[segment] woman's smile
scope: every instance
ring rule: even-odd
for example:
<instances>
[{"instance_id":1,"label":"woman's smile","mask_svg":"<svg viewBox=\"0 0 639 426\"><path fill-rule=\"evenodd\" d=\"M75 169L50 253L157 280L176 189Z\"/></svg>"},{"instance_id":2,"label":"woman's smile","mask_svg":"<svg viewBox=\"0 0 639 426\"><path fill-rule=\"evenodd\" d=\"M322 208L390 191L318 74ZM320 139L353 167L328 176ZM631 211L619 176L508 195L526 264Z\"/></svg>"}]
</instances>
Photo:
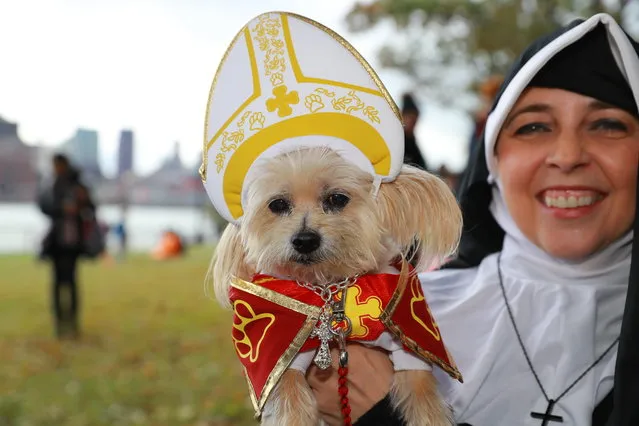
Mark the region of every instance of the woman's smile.
<instances>
[{"instance_id":1,"label":"woman's smile","mask_svg":"<svg viewBox=\"0 0 639 426\"><path fill-rule=\"evenodd\" d=\"M598 209L603 207L602 203L608 195L606 192L591 187L579 186L554 186L545 189L539 192L536 197L539 202L544 213L548 214L558 219L573 219L582 218L589 215Z\"/></svg>"}]
</instances>

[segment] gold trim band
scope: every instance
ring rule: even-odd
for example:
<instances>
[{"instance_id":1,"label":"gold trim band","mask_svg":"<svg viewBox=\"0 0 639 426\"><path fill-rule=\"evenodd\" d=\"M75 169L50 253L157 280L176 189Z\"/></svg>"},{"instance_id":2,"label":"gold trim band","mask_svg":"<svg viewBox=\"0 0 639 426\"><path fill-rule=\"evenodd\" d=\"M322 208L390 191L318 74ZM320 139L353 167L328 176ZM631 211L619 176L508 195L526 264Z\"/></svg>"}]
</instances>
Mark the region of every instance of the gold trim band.
<instances>
[{"instance_id":1,"label":"gold trim band","mask_svg":"<svg viewBox=\"0 0 639 426\"><path fill-rule=\"evenodd\" d=\"M277 304L293 311L318 318L321 311L321 307L309 305L267 288L250 282L245 281L234 276L231 281L231 286L238 289L255 296Z\"/></svg>"}]
</instances>

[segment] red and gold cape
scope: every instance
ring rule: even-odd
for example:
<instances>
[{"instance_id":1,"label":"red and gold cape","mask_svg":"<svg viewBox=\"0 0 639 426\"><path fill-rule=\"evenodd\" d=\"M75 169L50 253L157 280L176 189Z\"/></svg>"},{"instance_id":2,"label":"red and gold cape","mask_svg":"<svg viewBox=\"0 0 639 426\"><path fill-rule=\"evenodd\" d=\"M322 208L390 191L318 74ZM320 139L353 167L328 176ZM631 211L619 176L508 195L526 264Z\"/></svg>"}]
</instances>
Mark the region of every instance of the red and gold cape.
<instances>
[{"instance_id":1,"label":"red and gold cape","mask_svg":"<svg viewBox=\"0 0 639 426\"><path fill-rule=\"evenodd\" d=\"M258 274L249 282L236 278L231 281L230 298L234 308L234 321L232 335L237 355L244 367L256 416L260 416L267 399L284 372L298 353L315 349L319 346L319 339L307 339L317 323L323 302L317 294L293 281L278 279L270 276ZM388 331L400 340L404 348L426 362L437 365L460 382L462 377L445 346L440 332L425 299L418 277L411 270L410 264L404 263L400 274L372 274L361 276L347 289L345 305L346 314L351 320L353 328L348 340L355 341L375 341L384 331Z\"/></svg>"}]
</instances>

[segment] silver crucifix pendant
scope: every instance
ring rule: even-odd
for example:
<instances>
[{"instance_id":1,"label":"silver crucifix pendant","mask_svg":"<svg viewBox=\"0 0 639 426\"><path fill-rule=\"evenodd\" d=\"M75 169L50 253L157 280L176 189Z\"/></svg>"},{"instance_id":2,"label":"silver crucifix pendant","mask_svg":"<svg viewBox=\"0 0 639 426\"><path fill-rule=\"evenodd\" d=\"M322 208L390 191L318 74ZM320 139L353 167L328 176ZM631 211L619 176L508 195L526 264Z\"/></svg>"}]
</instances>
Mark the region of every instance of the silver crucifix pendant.
<instances>
[{"instance_id":1,"label":"silver crucifix pendant","mask_svg":"<svg viewBox=\"0 0 639 426\"><path fill-rule=\"evenodd\" d=\"M313 361L320 369L325 370L329 368L332 364L331 356L329 347L329 343L335 336L331 329L331 314L329 311L330 307L329 303L323 307L319 317L319 322L313 330L310 337L317 337L320 341L320 345Z\"/></svg>"}]
</instances>

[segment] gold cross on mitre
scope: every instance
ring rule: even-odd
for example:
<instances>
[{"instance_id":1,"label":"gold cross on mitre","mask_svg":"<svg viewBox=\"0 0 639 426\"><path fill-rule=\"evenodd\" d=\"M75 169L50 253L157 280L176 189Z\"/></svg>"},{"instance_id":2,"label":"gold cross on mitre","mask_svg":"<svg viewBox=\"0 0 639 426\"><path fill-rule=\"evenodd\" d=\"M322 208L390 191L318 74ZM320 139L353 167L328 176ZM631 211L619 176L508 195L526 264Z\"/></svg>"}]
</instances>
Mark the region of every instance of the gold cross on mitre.
<instances>
[{"instance_id":1,"label":"gold cross on mitre","mask_svg":"<svg viewBox=\"0 0 639 426\"><path fill-rule=\"evenodd\" d=\"M390 181L396 177L403 163L404 137L399 109L372 68L352 46L333 31L310 19L290 13L272 12L257 16L241 29L226 52L214 77L206 110L203 161L200 172L208 194L220 215L236 224L243 215L242 198L247 176L256 161L300 148L329 147L368 172L378 181Z\"/></svg>"}]
</instances>

